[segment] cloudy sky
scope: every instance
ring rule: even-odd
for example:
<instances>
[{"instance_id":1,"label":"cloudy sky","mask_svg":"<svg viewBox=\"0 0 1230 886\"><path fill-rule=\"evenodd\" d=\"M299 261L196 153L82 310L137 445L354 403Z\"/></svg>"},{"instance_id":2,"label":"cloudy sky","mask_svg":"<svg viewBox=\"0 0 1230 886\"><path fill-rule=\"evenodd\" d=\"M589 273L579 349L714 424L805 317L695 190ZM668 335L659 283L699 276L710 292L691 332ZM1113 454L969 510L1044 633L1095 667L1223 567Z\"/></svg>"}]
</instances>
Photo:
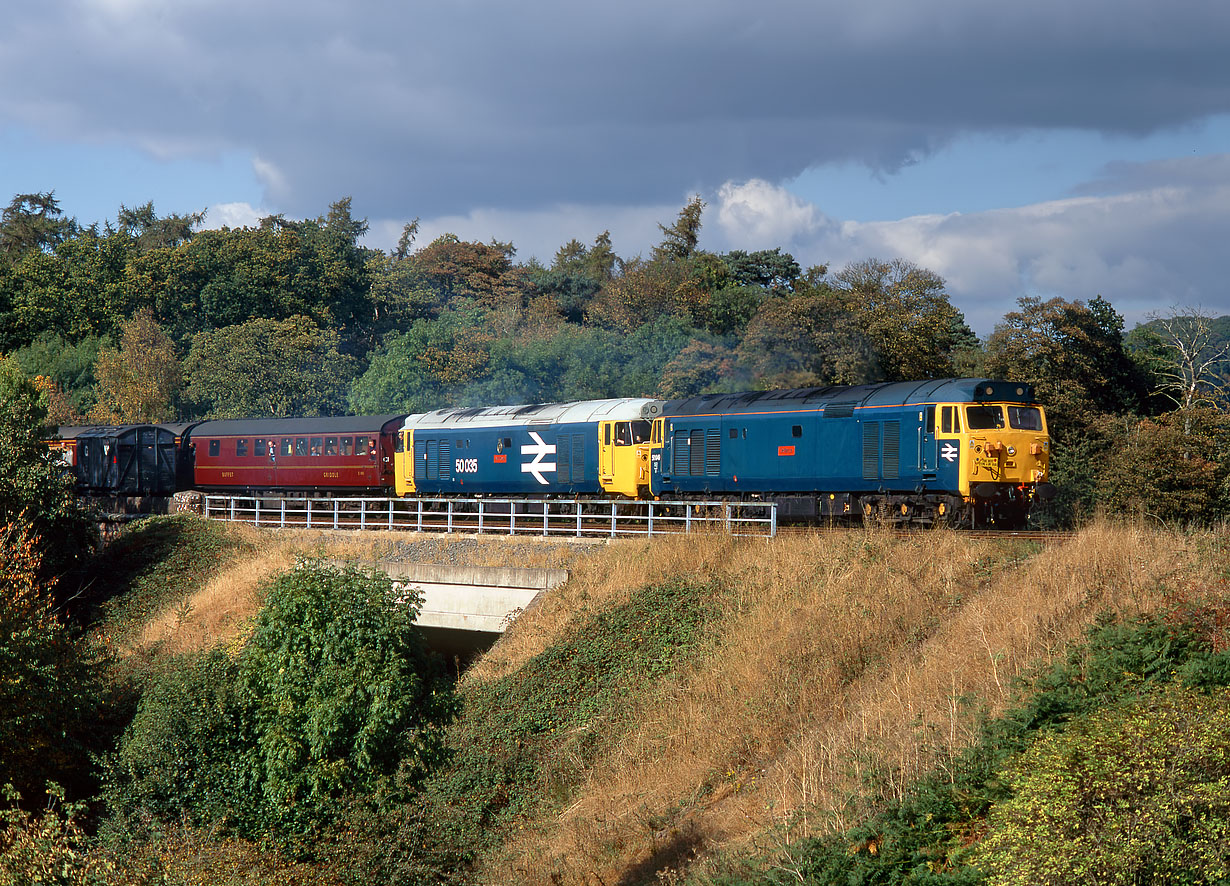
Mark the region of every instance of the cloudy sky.
<instances>
[{"instance_id":1,"label":"cloudy sky","mask_svg":"<svg viewBox=\"0 0 1230 886\"><path fill-rule=\"evenodd\" d=\"M1181 305L1230 314L1230 285L1222 265L1230 235L1230 4L1201 0L1041 0L1017 5L976 0L624 0L620 3L369 0L47 0L9 5L0 43L0 202L18 193L54 190L65 211L84 223L115 218L118 208L153 201L159 213L207 211L207 225L246 225L269 213L315 218L344 195L370 224L369 245L391 248L406 221L420 217L420 243L448 230L470 240L512 240L521 258L550 259L561 243L610 231L618 254L646 254L692 193L706 200L702 246L718 251L783 246L804 265L902 257L940 273L973 327L985 335L1021 295L1108 298L1132 325L1150 312Z\"/></svg>"}]
</instances>

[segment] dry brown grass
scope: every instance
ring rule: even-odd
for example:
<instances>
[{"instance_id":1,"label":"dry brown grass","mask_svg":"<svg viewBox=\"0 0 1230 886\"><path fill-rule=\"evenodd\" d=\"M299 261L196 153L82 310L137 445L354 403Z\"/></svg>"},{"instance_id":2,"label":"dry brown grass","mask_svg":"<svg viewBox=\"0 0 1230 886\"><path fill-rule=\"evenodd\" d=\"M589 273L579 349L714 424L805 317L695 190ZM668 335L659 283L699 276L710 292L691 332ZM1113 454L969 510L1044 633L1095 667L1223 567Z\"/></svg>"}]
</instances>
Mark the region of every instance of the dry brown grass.
<instances>
[{"instance_id":1,"label":"dry brown grass","mask_svg":"<svg viewBox=\"0 0 1230 886\"><path fill-rule=\"evenodd\" d=\"M188 598L172 602L153 616L121 654L154 652L181 653L203 649L231 641L244 631L263 604L261 586L306 557L369 563L389 558L428 563L460 563L483 566L522 566L548 568L566 566L592 547L561 543L546 545L535 539L515 538L423 537L402 532L273 531L235 525L235 534L255 552L223 567Z\"/></svg>"},{"instance_id":2,"label":"dry brown grass","mask_svg":"<svg viewBox=\"0 0 1230 886\"><path fill-rule=\"evenodd\" d=\"M971 739L973 721L960 699L975 696L995 711L1005 706L1013 678L1032 663L1054 656L1107 609L1125 613L1153 609L1180 586L1216 582L1215 572L1227 564L1197 558L1199 537L1135 526L1099 524L1041 550L944 531L906 537L876 531L783 538L770 543L704 536L615 545L590 557L570 582L523 617L467 679L486 680L508 672L550 643L577 613L624 599L631 588L667 575L718 577L736 590L717 650L699 669L662 688L609 756L597 762L568 810L527 827L483 871L492 883L613 883L634 869L649 873L698 849L796 837L847 825L863 811L851 802L863 777L871 775L884 796L899 796L910 779Z\"/></svg>"}]
</instances>

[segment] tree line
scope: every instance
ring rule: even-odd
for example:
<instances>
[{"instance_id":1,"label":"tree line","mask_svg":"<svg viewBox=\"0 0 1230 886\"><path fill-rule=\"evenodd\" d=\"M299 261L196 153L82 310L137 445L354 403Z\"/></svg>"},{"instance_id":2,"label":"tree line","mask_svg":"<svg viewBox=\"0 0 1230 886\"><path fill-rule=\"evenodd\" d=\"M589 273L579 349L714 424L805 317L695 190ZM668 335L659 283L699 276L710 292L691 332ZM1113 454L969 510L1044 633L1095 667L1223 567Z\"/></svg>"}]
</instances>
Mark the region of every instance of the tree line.
<instances>
[{"instance_id":1,"label":"tree line","mask_svg":"<svg viewBox=\"0 0 1230 886\"><path fill-rule=\"evenodd\" d=\"M1230 509L1221 404L1230 320L1177 309L1125 334L1123 318L1101 295L1085 300L1023 298L981 342L952 303L941 276L900 259L869 258L833 272L824 264L804 268L783 249L715 253L698 248L704 202L690 199L647 256L620 257L608 232L562 244L550 262L518 261L513 243L465 241L448 234L420 247L417 222L406 225L397 247L387 252L361 244L368 225L353 216L348 198L313 220L269 216L253 227L202 231L203 214L158 216L152 204L119 210L116 221L85 226L64 215L53 193L16 195L0 217L0 350L37 381L53 424L413 411L443 407L630 396L678 397L710 392L982 374L1034 382L1051 415L1056 479L1066 490L1055 511L1060 521L1099 507L1136 509L1165 520L1221 515Z\"/></svg>"}]
</instances>

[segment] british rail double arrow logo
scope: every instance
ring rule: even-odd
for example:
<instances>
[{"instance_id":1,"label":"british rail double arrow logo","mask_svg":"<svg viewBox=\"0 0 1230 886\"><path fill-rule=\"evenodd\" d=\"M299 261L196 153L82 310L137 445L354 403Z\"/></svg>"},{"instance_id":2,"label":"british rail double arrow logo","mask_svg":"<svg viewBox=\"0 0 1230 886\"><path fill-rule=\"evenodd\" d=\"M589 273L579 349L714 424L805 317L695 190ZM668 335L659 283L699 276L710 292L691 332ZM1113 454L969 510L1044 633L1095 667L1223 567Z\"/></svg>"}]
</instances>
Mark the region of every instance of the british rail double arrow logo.
<instances>
[{"instance_id":1,"label":"british rail double arrow logo","mask_svg":"<svg viewBox=\"0 0 1230 886\"><path fill-rule=\"evenodd\" d=\"M532 445L521 445L521 454L535 456L532 462L521 464L521 472L532 473L540 484L549 486L549 481L543 476L542 471L557 471L557 462L543 462L543 458L548 455L555 455L557 445L545 443L537 432L529 432L530 436L537 442Z\"/></svg>"}]
</instances>

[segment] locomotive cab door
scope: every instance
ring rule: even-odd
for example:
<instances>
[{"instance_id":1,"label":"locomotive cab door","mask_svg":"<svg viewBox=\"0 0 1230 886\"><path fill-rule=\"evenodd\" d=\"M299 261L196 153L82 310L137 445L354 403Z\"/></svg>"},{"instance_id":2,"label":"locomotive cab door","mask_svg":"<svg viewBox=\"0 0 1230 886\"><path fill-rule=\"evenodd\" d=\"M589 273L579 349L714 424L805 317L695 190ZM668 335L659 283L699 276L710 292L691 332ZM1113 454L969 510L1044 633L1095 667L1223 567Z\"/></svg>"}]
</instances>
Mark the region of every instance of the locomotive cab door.
<instances>
[{"instance_id":1,"label":"locomotive cab door","mask_svg":"<svg viewBox=\"0 0 1230 886\"><path fill-rule=\"evenodd\" d=\"M397 495L402 496L415 494L413 431L398 429L396 433L393 459L394 463L394 488Z\"/></svg>"},{"instance_id":2,"label":"locomotive cab door","mask_svg":"<svg viewBox=\"0 0 1230 886\"><path fill-rule=\"evenodd\" d=\"M649 485L649 458L651 425L649 421L640 420L636 421L599 421L599 477L601 489L605 492L637 498L642 488L647 490Z\"/></svg>"},{"instance_id":3,"label":"locomotive cab door","mask_svg":"<svg viewBox=\"0 0 1230 886\"><path fill-rule=\"evenodd\" d=\"M936 407L932 405L927 405L920 414L919 443L918 464L924 479L935 479L937 464L937 448L935 435L936 425Z\"/></svg>"}]
</instances>

